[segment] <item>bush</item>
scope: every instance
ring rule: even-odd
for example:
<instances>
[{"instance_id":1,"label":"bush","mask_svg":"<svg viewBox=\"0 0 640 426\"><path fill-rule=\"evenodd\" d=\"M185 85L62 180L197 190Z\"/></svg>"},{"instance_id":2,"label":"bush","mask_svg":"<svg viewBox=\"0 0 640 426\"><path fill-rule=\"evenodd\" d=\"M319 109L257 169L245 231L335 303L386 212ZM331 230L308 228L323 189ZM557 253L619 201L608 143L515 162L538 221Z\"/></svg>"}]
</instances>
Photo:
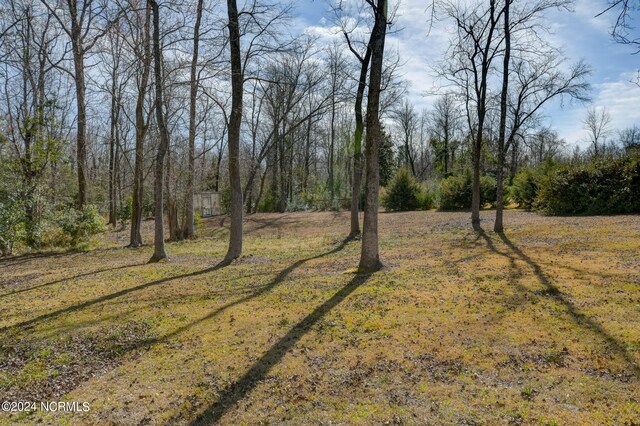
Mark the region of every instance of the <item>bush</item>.
<instances>
[{"instance_id":1,"label":"bush","mask_svg":"<svg viewBox=\"0 0 640 426\"><path fill-rule=\"evenodd\" d=\"M258 212L264 213L265 212L276 212L278 207L277 204L277 200L269 190L265 195L259 203L256 210Z\"/></svg>"},{"instance_id":2,"label":"bush","mask_svg":"<svg viewBox=\"0 0 640 426\"><path fill-rule=\"evenodd\" d=\"M632 155L613 160L600 159L584 165L566 166L561 168L542 179L536 201L537 208L548 215L591 215L640 213L640 155Z\"/></svg>"},{"instance_id":3,"label":"bush","mask_svg":"<svg viewBox=\"0 0 640 426\"><path fill-rule=\"evenodd\" d=\"M439 206L441 210L452 210L467 209L471 208L472 200L472 178L470 174L466 174L462 176L450 176L441 180L439 194L440 203ZM495 204L496 198L496 181L493 177L487 176L482 176L480 180L480 190L481 206L488 203Z\"/></svg>"},{"instance_id":4,"label":"bush","mask_svg":"<svg viewBox=\"0 0 640 426\"><path fill-rule=\"evenodd\" d=\"M63 233L68 239L69 244L73 247L77 247L80 242L87 242L90 237L99 233L104 232L106 228L104 219L100 215L96 206L92 205L88 205L81 209L69 208L59 213L56 219L56 223L61 229Z\"/></svg>"},{"instance_id":5,"label":"bush","mask_svg":"<svg viewBox=\"0 0 640 426\"><path fill-rule=\"evenodd\" d=\"M389 211L403 211L414 210L418 208L418 198L421 192L421 188L415 180L410 174L406 168L401 168L394 176L381 199L381 203L384 208Z\"/></svg>"},{"instance_id":6,"label":"bush","mask_svg":"<svg viewBox=\"0 0 640 426\"><path fill-rule=\"evenodd\" d=\"M296 194L296 195L293 196L292 200L287 203L286 211L290 212L295 212L304 211L308 210L308 206L305 200L302 196Z\"/></svg>"},{"instance_id":7,"label":"bush","mask_svg":"<svg viewBox=\"0 0 640 426\"><path fill-rule=\"evenodd\" d=\"M471 176L467 174L462 176L452 176L442 179L439 190L439 208L443 210L448 210L467 209L471 207L472 193L472 183Z\"/></svg>"},{"instance_id":8,"label":"bush","mask_svg":"<svg viewBox=\"0 0 640 426\"><path fill-rule=\"evenodd\" d=\"M538 191L542 175L534 170L529 168L525 168L517 173L513 180L513 184L510 188L509 193L510 197L522 208L530 211L534 206Z\"/></svg>"},{"instance_id":9,"label":"bush","mask_svg":"<svg viewBox=\"0 0 640 426\"><path fill-rule=\"evenodd\" d=\"M496 179L490 176L481 176L480 181L480 201L482 206L488 203L495 206L497 195L497 183Z\"/></svg>"},{"instance_id":10,"label":"bush","mask_svg":"<svg viewBox=\"0 0 640 426\"><path fill-rule=\"evenodd\" d=\"M23 213L18 202L13 199L8 199L0 202L0 255L7 256L12 254L14 244L22 238L23 230L23 223L22 219Z\"/></svg>"},{"instance_id":11,"label":"bush","mask_svg":"<svg viewBox=\"0 0 640 426\"><path fill-rule=\"evenodd\" d=\"M433 193L426 185L422 185L419 192L416 195L419 210L429 210L435 207L435 198Z\"/></svg>"}]
</instances>

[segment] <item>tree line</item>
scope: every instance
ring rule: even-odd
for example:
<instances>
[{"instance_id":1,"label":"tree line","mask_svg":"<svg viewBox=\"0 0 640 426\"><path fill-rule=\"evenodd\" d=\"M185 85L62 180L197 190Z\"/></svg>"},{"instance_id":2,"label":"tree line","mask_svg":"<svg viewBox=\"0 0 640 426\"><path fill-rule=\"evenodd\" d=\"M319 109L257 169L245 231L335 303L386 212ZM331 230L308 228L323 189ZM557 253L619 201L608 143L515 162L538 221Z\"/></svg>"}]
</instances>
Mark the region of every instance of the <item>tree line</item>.
<instances>
[{"instance_id":1,"label":"tree line","mask_svg":"<svg viewBox=\"0 0 640 426\"><path fill-rule=\"evenodd\" d=\"M154 262L166 258L164 225L171 241L195 237L194 194L205 190L218 191L231 220L227 264L242 254L243 214L263 211L349 208L351 238L362 235L361 269L379 268L377 220L380 182L386 185L396 169L404 169L423 183L470 171L472 178L472 224L479 225L481 177L488 173L496 178L496 231L503 231L504 183L511 184L519 168L562 154L563 140L543 123L543 107L552 100L588 102L590 67L583 62L569 63L560 48L549 44L547 16L551 10L571 9L572 0L434 1L435 16L447 21L454 30L445 57L433 67L442 83L432 109L419 111L410 103L400 71L403 59L384 45L388 33L395 31L396 7L383 0L328 1L333 38L329 41L308 32L295 34L291 4L254 0L241 4L228 0L225 7L206 1L163 2L150 0L15 0L0 8L0 112L1 199L6 230L20 222L27 247L41 247L43 227L52 211L85 211L92 204L107 215L109 225L130 227L129 247L142 246L142 223L145 217L155 217ZM585 119L595 156L607 151L603 139L611 135L606 112L592 110ZM638 133L634 127L621 136L637 143ZM365 210L362 226L357 212ZM626 21L619 21L618 37Z\"/></svg>"}]
</instances>

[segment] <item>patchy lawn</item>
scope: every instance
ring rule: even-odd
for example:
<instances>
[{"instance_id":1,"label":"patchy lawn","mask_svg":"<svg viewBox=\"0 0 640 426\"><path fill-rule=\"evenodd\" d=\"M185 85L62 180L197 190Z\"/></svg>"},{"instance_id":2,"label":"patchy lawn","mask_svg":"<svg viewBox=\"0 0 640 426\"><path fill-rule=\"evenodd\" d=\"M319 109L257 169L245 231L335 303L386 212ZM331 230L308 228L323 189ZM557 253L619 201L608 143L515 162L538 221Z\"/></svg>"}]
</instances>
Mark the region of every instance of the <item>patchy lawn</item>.
<instances>
[{"instance_id":1,"label":"patchy lawn","mask_svg":"<svg viewBox=\"0 0 640 426\"><path fill-rule=\"evenodd\" d=\"M468 213L413 212L381 215L381 256L386 269L372 275L353 274L359 256L360 242L343 242L349 226L348 213L261 214L246 218L245 256L224 269L213 268L226 252L228 232L220 218L203 221L199 240L167 244L171 262L146 265L153 248L125 249L127 230L109 234L97 249L89 252L33 255L0 260L0 401L88 401L89 412L63 413L0 413L0 424L205 424L218 421L222 424L640 424L640 216L548 218L525 212L507 211L505 236L492 233L492 212L483 212L483 231L471 230Z\"/></svg>"}]
</instances>

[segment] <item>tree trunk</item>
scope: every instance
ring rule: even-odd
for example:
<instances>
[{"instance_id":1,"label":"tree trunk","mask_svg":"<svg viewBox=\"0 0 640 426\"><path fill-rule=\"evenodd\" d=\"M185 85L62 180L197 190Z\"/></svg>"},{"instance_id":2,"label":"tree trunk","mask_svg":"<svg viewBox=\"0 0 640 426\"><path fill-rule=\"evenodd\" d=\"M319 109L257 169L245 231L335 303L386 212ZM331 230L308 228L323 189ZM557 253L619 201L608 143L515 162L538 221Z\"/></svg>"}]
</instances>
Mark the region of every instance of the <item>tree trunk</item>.
<instances>
[{"instance_id":1,"label":"tree trunk","mask_svg":"<svg viewBox=\"0 0 640 426\"><path fill-rule=\"evenodd\" d=\"M81 208L86 204L86 193L87 189L86 178L87 156L86 145L86 109L85 98L86 90L84 78L84 53L80 45L81 41L79 40L80 34L79 29L77 29L77 36L73 31L74 37L74 57L75 79L77 107L77 122L76 151L78 171L78 207Z\"/></svg>"},{"instance_id":2,"label":"tree trunk","mask_svg":"<svg viewBox=\"0 0 640 426\"><path fill-rule=\"evenodd\" d=\"M480 174L482 151L484 127L486 112L488 77L489 69L491 64L490 53L490 49L495 28L494 22L495 12L495 0L490 0L490 13L489 18L491 21L485 45L482 50L483 54L480 75L479 87L476 86L478 103L477 107L478 117L478 125L476 137L473 146L473 172L472 205L472 213L471 217L473 226L479 226L480 222L480 210L481 204L480 195Z\"/></svg>"},{"instance_id":3,"label":"tree trunk","mask_svg":"<svg viewBox=\"0 0 640 426\"><path fill-rule=\"evenodd\" d=\"M160 33L159 26L160 24L158 4L153 0L149 0L153 11L153 20L154 24L153 35L153 47L155 83L156 101L156 119L160 136L160 141L156 156L154 190L155 218L154 253L149 262L157 262L167 258L164 241L163 210L163 192L165 157L169 144L169 138L164 115L163 90L160 38Z\"/></svg>"},{"instance_id":4,"label":"tree trunk","mask_svg":"<svg viewBox=\"0 0 640 426\"><path fill-rule=\"evenodd\" d=\"M329 171L328 182L330 194L330 207L332 210L335 196L334 170L334 166L335 136L335 111L336 107L335 102L335 87L337 76L337 70L333 76L334 80L332 98L332 105L330 127L331 125L330 134L330 143L329 160L328 158L329 166Z\"/></svg>"},{"instance_id":5,"label":"tree trunk","mask_svg":"<svg viewBox=\"0 0 640 426\"><path fill-rule=\"evenodd\" d=\"M279 212L283 213L286 211L287 201L286 180L285 166L286 162L285 153L285 129L283 128L282 136L280 138L279 145L280 149L279 158L279 175L280 181L279 208Z\"/></svg>"},{"instance_id":6,"label":"tree trunk","mask_svg":"<svg viewBox=\"0 0 640 426\"><path fill-rule=\"evenodd\" d=\"M364 215L361 255L359 266L359 271L373 271L382 267L379 257L378 238L379 164L378 154L381 137L381 125L379 119L379 109L386 28L386 0L378 0L374 11L375 21L371 36L371 67L367 109L366 160L366 174L367 194Z\"/></svg>"},{"instance_id":7,"label":"tree trunk","mask_svg":"<svg viewBox=\"0 0 640 426\"><path fill-rule=\"evenodd\" d=\"M360 196L362 177L362 140L364 129L364 122L362 112L362 107L364 92L366 88L367 76L371 56L370 39L364 59L362 57L358 86L355 103L355 118L354 151L353 174L352 186L351 209L351 225L350 236L353 237L360 234L359 217Z\"/></svg>"},{"instance_id":8,"label":"tree trunk","mask_svg":"<svg viewBox=\"0 0 640 426\"><path fill-rule=\"evenodd\" d=\"M517 152L518 148L517 139L514 138L512 143L511 144L511 156L509 180L509 185L513 185L513 183L515 176L517 172L517 162L518 154Z\"/></svg>"},{"instance_id":9,"label":"tree trunk","mask_svg":"<svg viewBox=\"0 0 640 426\"><path fill-rule=\"evenodd\" d=\"M231 66L232 107L228 125L229 175L231 190L231 218L229 247L224 260L228 262L240 256L242 252L243 235L243 199L240 175L240 129L242 117L243 101L243 72L241 60L239 19L236 0L227 0L229 37L230 46Z\"/></svg>"},{"instance_id":10,"label":"tree trunk","mask_svg":"<svg viewBox=\"0 0 640 426\"><path fill-rule=\"evenodd\" d=\"M150 50L150 7L148 2L145 13L145 19L143 41L143 45L144 57L142 61L142 73L137 96L135 111L135 131L136 135L135 150L135 159L132 202L132 214L131 221L130 242L129 247L140 247L143 243L141 232L142 224L142 203L144 187L144 141L149 124L145 122L144 111L144 105L150 72L151 55Z\"/></svg>"},{"instance_id":11,"label":"tree trunk","mask_svg":"<svg viewBox=\"0 0 640 426\"><path fill-rule=\"evenodd\" d=\"M252 213L256 213L257 211L263 194L265 179L266 178L268 169L266 167L265 170L261 177L260 183L259 192L257 197L253 208Z\"/></svg>"},{"instance_id":12,"label":"tree trunk","mask_svg":"<svg viewBox=\"0 0 640 426\"><path fill-rule=\"evenodd\" d=\"M190 85L189 139L187 187L186 191L185 216L183 227L183 234L184 238L192 238L195 234L194 210L193 205L195 170L195 148L196 126L196 103L198 86L197 73L197 68L199 44L199 35L203 6L203 0L198 0L196 20L194 27L193 54L191 66Z\"/></svg>"},{"instance_id":13,"label":"tree trunk","mask_svg":"<svg viewBox=\"0 0 640 426\"><path fill-rule=\"evenodd\" d=\"M496 196L496 216L494 226L494 232L503 232L504 228L503 223L503 189L505 161L505 150L506 124L508 92L510 51L511 46L510 41L509 13L511 0L505 0L504 17L505 47L503 70L503 78L501 98L500 126L499 130L498 151L498 166Z\"/></svg>"},{"instance_id":14,"label":"tree trunk","mask_svg":"<svg viewBox=\"0 0 640 426\"><path fill-rule=\"evenodd\" d=\"M182 231L179 227L178 220L178 206L176 196L171 188L172 176L171 152L168 148L165 161L166 165L166 170L164 179L167 202L167 222L169 229L169 241L178 241L182 239Z\"/></svg>"},{"instance_id":15,"label":"tree trunk","mask_svg":"<svg viewBox=\"0 0 640 426\"><path fill-rule=\"evenodd\" d=\"M118 101L116 93L117 89L117 70L115 66L114 67L111 78L111 101L110 124L109 158L109 224L115 227L117 223L116 213L117 209L115 188L116 184L116 130L118 123Z\"/></svg>"}]
</instances>

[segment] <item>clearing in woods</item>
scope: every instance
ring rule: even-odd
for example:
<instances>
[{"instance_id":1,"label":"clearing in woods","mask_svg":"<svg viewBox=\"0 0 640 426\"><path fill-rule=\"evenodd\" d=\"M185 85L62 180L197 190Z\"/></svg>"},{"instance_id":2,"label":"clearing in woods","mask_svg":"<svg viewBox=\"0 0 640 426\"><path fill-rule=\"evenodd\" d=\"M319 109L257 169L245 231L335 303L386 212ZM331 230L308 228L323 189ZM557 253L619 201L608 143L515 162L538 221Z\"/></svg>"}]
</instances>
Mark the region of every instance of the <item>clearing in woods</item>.
<instances>
[{"instance_id":1,"label":"clearing in woods","mask_svg":"<svg viewBox=\"0 0 640 426\"><path fill-rule=\"evenodd\" d=\"M153 247L124 249L128 230L107 235L95 251L30 255L0 260L0 401L88 401L89 412L0 414L0 424L64 423L69 424L183 424L219 422L223 424L504 424L638 424L640 417L640 217L636 216L551 218L518 211L507 211L505 235L491 233L493 211L483 212L483 231L470 229L469 213L412 212L380 215L382 271L371 275L353 274L359 257L360 242L345 242L349 213L254 214L246 219L245 256L224 269L213 268L227 250L228 222L218 218L203 221L198 240L167 244L171 262L147 265ZM151 241L149 222L145 241Z\"/></svg>"}]
</instances>

